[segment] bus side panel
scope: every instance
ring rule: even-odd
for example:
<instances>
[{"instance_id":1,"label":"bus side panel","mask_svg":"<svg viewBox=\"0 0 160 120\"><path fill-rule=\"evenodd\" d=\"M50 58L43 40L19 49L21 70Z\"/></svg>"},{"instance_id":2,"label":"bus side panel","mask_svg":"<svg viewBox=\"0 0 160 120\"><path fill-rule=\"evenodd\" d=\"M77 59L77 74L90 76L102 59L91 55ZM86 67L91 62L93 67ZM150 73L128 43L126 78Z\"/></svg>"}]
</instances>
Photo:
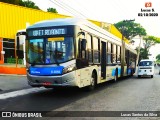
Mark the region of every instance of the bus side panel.
<instances>
[{"instance_id":1,"label":"bus side panel","mask_svg":"<svg viewBox=\"0 0 160 120\"><path fill-rule=\"evenodd\" d=\"M87 68L83 68L76 70L76 77L77 79L78 87L81 87L79 88L84 87L90 85L91 74L90 71L90 67L85 67Z\"/></svg>"},{"instance_id":2,"label":"bus side panel","mask_svg":"<svg viewBox=\"0 0 160 120\"><path fill-rule=\"evenodd\" d=\"M127 66L124 66L124 71L123 76L127 76L128 75L127 72Z\"/></svg>"}]
</instances>

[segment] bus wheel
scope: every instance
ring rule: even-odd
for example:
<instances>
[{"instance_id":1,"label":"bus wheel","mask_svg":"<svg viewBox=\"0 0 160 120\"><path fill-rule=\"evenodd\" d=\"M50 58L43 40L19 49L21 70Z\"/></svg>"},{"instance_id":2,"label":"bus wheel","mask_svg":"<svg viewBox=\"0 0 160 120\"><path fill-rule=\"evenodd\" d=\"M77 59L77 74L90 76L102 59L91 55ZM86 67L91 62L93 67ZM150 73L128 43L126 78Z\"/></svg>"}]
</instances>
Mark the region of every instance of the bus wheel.
<instances>
[{"instance_id":1,"label":"bus wheel","mask_svg":"<svg viewBox=\"0 0 160 120\"><path fill-rule=\"evenodd\" d=\"M90 91L91 91L95 88L96 84L96 74L93 72L92 74L91 83L88 87L87 85L87 90Z\"/></svg>"},{"instance_id":2,"label":"bus wheel","mask_svg":"<svg viewBox=\"0 0 160 120\"><path fill-rule=\"evenodd\" d=\"M133 76L133 70L131 70L131 76Z\"/></svg>"},{"instance_id":3,"label":"bus wheel","mask_svg":"<svg viewBox=\"0 0 160 120\"><path fill-rule=\"evenodd\" d=\"M153 78L153 75L151 75L151 78Z\"/></svg>"}]
</instances>

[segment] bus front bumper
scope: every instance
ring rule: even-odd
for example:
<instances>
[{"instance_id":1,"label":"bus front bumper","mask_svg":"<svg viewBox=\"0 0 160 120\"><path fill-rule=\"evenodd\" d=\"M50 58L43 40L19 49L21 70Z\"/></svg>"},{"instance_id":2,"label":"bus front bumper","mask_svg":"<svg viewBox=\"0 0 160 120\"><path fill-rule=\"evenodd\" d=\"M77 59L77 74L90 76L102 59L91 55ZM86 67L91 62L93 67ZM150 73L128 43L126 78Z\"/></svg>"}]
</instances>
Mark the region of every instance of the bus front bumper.
<instances>
[{"instance_id":1,"label":"bus front bumper","mask_svg":"<svg viewBox=\"0 0 160 120\"><path fill-rule=\"evenodd\" d=\"M28 80L28 84L33 87L40 87L42 86L47 87L66 86L66 87L69 86L67 87L72 86L78 86L76 80L75 75L75 71L59 76L40 76L30 75L28 72L27 76Z\"/></svg>"}]
</instances>

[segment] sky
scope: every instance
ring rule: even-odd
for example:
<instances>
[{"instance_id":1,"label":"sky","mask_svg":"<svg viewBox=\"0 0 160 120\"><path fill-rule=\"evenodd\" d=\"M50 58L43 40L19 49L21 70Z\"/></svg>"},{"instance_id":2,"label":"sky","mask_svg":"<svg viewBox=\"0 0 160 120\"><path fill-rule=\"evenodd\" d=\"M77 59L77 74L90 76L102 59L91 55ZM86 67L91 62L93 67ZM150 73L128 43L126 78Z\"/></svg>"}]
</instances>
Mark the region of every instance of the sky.
<instances>
[{"instance_id":1,"label":"sky","mask_svg":"<svg viewBox=\"0 0 160 120\"><path fill-rule=\"evenodd\" d=\"M123 20L128 20L135 19L135 22L141 24L141 26L145 28L148 35L157 36L155 37L160 37L160 0L30 0L36 3L39 7L41 9L47 12L47 8L51 7L56 9L57 10L59 14L69 15L77 17L85 18L104 22L111 23L113 24ZM150 10L152 11L150 12L146 12L149 13L158 14L158 16L154 16L150 17L144 16L142 17L138 16L138 13L146 13L141 11L141 9L146 10ZM160 47L160 45L156 45L151 48L150 53L154 53L152 57L154 57L158 54L160 54L160 49L157 48ZM149 3L148 6L146 8L145 4L151 2L151 8ZM135 44L139 44L139 40L137 38L137 42ZM153 13L152 9L155 9Z\"/></svg>"}]
</instances>

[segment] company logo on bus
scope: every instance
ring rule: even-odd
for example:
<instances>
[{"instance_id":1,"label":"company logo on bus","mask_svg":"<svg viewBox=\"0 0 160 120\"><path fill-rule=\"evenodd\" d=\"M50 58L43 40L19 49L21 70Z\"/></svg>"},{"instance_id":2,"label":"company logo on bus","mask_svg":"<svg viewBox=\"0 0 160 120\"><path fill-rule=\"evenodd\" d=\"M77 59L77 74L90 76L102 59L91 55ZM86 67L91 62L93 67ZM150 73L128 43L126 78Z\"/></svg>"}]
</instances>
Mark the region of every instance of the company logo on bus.
<instances>
[{"instance_id":1,"label":"company logo on bus","mask_svg":"<svg viewBox=\"0 0 160 120\"><path fill-rule=\"evenodd\" d=\"M36 74L41 73L38 71L31 71L32 75L33 74L37 73Z\"/></svg>"}]
</instances>

